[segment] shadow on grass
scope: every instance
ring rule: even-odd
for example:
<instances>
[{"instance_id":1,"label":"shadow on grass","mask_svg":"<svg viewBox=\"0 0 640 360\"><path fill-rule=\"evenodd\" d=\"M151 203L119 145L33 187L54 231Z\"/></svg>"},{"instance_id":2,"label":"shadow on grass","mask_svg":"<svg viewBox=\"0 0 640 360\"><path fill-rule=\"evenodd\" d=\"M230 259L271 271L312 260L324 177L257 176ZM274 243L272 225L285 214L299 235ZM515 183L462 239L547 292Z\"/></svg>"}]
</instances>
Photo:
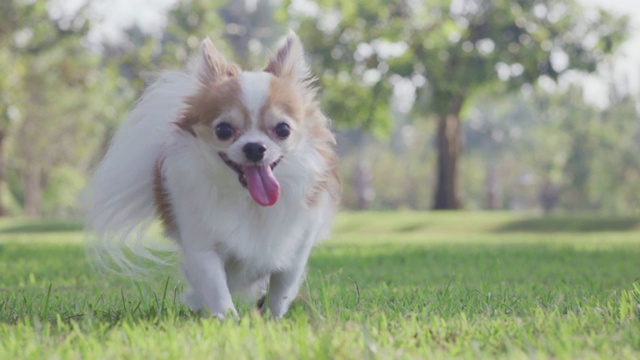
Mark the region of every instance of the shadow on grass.
<instances>
[{"instance_id":1,"label":"shadow on grass","mask_svg":"<svg viewBox=\"0 0 640 360\"><path fill-rule=\"evenodd\" d=\"M7 224L0 229L0 234L36 233L57 232L66 232L83 231L83 226L80 222L66 221L51 221L28 221L15 224Z\"/></svg>"},{"instance_id":2,"label":"shadow on grass","mask_svg":"<svg viewBox=\"0 0 640 360\"><path fill-rule=\"evenodd\" d=\"M622 231L640 231L640 218L634 217L608 217L582 216L574 217L548 216L550 217L531 218L518 220L510 222L495 229L496 232L538 232L542 233L563 232L599 232Z\"/></svg>"}]
</instances>

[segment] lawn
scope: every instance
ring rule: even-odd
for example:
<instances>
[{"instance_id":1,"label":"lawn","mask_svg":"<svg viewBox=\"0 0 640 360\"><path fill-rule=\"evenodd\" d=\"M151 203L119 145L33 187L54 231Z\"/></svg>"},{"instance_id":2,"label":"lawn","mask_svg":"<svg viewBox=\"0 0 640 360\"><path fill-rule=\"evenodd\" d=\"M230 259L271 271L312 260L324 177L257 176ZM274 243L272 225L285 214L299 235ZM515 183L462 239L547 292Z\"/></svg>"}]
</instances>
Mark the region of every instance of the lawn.
<instances>
[{"instance_id":1,"label":"lawn","mask_svg":"<svg viewBox=\"0 0 640 360\"><path fill-rule=\"evenodd\" d=\"M0 221L0 359L26 358L229 359L336 359L539 358L588 358L637 359L640 354L640 218L532 218L503 213L343 213L338 216L332 240L322 243L311 256L306 283L289 313L280 321L264 320L247 304L239 306L240 319L221 322L191 313L178 300L184 283L167 268L149 283L96 273L86 259L80 226L72 223L7 220Z\"/></svg>"}]
</instances>

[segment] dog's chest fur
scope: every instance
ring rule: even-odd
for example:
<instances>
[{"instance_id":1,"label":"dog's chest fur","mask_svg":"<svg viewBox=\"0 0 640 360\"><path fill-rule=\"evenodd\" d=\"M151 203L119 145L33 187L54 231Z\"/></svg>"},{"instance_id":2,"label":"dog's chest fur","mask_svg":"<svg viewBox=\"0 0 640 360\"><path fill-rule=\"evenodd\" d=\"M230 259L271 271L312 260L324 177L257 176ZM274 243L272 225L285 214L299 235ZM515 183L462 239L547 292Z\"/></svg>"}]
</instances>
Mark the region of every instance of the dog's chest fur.
<instances>
[{"instance_id":1,"label":"dog's chest fur","mask_svg":"<svg viewBox=\"0 0 640 360\"><path fill-rule=\"evenodd\" d=\"M311 177L302 169L296 171L297 178L287 182L286 175L282 175L282 196L276 205L266 208L258 205L239 184L236 175L226 167L212 166L211 161L191 144L162 159L156 173L156 207L167 228L167 233L183 246L195 246L205 249L212 249L247 278L255 278L271 272L287 269L299 252L312 245L311 230L316 230L332 211L328 196L310 209L306 203L304 193L313 187ZM287 173L286 159L276 171ZM179 234L191 233L190 239L180 239ZM177 229L185 226L194 227L193 229Z\"/></svg>"},{"instance_id":2,"label":"dog's chest fur","mask_svg":"<svg viewBox=\"0 0 640 360\"><path fill-rule=\"evenodd\" d=\"M212 209L211 219L215 219L208 225L210 230L214 235L216 252L224 258L244 264L249 271L254 271L258 274L282 270L288 268L292 259L304 244L309 234L305 233L313 221L311 214L286 196L282 197L279 203L268 209L260 207L251 200L244 196L224 199L222 203L226 203L224 214Z\"/></svg>"}]
</instances>

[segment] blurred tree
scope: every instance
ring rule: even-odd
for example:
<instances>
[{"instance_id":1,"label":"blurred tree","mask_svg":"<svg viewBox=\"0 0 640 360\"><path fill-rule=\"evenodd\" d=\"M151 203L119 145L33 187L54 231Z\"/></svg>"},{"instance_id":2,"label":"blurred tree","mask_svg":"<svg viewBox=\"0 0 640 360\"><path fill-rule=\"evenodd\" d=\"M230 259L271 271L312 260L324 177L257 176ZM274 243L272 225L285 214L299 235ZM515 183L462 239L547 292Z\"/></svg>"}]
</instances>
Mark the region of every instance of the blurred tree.
<instances>
[{"instance_id":1,"label":"blurred tree","mask_svg":"<svg viewBox=\"0 0 640 360\"><path fill-rule=\"evenodd\" d=\"M295 21L290 25L297 28L298 35L302 38L306 51L310 56L310 62L319 78L321 95L325 110L339 128L346 129L356 128L379 135L386 135L391 128L390 100L392 93L392 85L389 80L392 75L389 71L388 59L402 55L407 45L392 41L398 39L402 33L403 23L401 3L389 0L371 1L361 1L334 0L317 2L297 1L286 2L277 15L283 20L289 16Z\"/></svg>"},{"instance_id":2,"label":"blurred tree","mask_svg":"<svg viewBox=\"0 0 640 360\"><path fill-rule=\"evenodd\" d=\"M16 123L20 118L20 110L14 105L23 94L22 84L19 79L24 75L25 70L14 52L17 40L28 35L27 33L20 33L19 18L24 9L20 8L12 1L4 1L0 3L0 64L2 64L3 70L0 74L0 215L6 215L5 198L10 194L6 186L6 174L7 166L6 151L8 138L12 123Z\"/></svg>"},{"instance_id":3,"label":"blurred tree","mask_svg":"<svg viewBox=\"0 0 640 360\"><path fill-rule=\"evenodd\" d=\"M220 16L220 8L226 4L226 0L205 1L201 0L179 1L174 8L168 13L167 24L160 37L158 44L160 54L159 63L164 70L169 66L176 66L183 67L189 56L195 55L201 41L206 37L210 37L217 47L226 50L227 45L223 40L225 24Z\"/></svg>"},{"instance_id":4,"label":"blurred tree","mask_svg":"<svg viewBox=\"0 0 640 360\"><path fill-rule=\"evenodd\" d=\"M209 1L201 0L179 1L167 14L167 23L160 34L146 34L135 25L126 30L126 35L122 42L114 44L103 44L107 55L119 64L122 74L129 80L137 80L136 88L141 91L144 86L144 80L149 80L151 74L157 71L173 67L183 67L190 56L197 53L200 42L206 37L210 37L217 47L226 53L242 66L250 68L256 66L257 60L266 63L265 56L269 51L267 46L278 38L278 24L274 23L272 4L266 0L253 2L222 0Z\"/></svg>"},{"instance_id":5,"label":"blurred tree","mask_svg":"<svg viewBox=\"0 0 640 360\"><path fill-rule=\"evenodd\" d=\"M505 201L497 205L501 208L512 208L541 209L547 212L554 211L587 212L617 214L637 213L637 204L640 200L638 189L640 182L640 163L637 155L640 151L640 116L636 107L637 99L611 85L609 107L603 110L586 102L581 86L573 85L565 89L551 91L540 89L501 98L491 97L481 99L465 116L465 136L466 166L476 169L483 166L485 178L499 179ZM463 182L469 202L477 204L480 197L484 196L477 188L478 178L470 179L466 175Z\"/></svg>"},{"instance_id":6,"label":"blurred tree","mask_svg":"<svg viewBox=\"0 0 640 360\"><path fill-rule=\"evenodd\" d=\"M537 124L538 115L531 101L526 101L521 93L515 93L509 96L485 96L479 99L466 115L463 129L465 142L465 157L469 159L475 157L482 159L484 170L484 193L471 195L477 197L484 196L483 200L478 203L482 209L496 210L505 208L505 190L514 189L509 182L525 169L513 166L520 156L527 153L536 152L536 146L545 146L539 143L545 140L533 137L533 130ZM463 181L465 188L465 194L469 194L468 184ZM482 183L474 179L478 183Z\"/></svg>"},{"instance_id":7,"label":"blurred tree","mask_svg":"<svg viewBox=\"0 0 640 360\"><path fill-rule=\"evenodd\" d=\"M537 160L538 166L553 163L553 157L558 158L555 162L561 172L561 181L555 181L559 187L559 206L567 210L615 213L632 213L637 211L637 205L640 201L637 185L640 181L640 161L637 155L640 151L640 122L635 100L628 95L621 94L613 87L611 91L611 104L606 110L600 110L584 102L582 88L572 86L565 93L555 94L539 94L536 98L536 104L541 110L540 114L542 123L538 135L547 134L540 147L545 152L553 148L546 161ZM556 138L555 144L547 142L549 137Z\"/></svg>"},{"instance_id":8,"label":"blurred tree","mask_svg":"<svg viewBox=\"0 0 640 360\"><path fill-rule=\"evenodd\" d=\"M277 16L282 20L290 17L300 22L297 31L302 39L314 73L319 76L319 86L323 108L339 129L355 129L359 131L349 132L349 138L358 154L353 168L354 174L345 178L352 181L359 209L367 209L374 203L375 193L372 188L374 180L372 174L372 154L368 148L371 140L366 133L382 136L386 135L392 128L392 116L390 103L393 87L389 80L390 76L388 62L390 57L402 55L402 44L389 42L387 38L400 35L403 20L398 11L402 10L401 4L394 1L356 1L338 0L314 2L302 1L293 1L284 4Z\"/></svg>"},{"instance_id":9,"label":"blurred tree","mask_svg":"<svg viewBox=\"0 0 640 360\"><path fill-rule=\"evenodd\" d=\"M104 72L100 71L99 57L86 49L83 43L83 37L87 29L87 24L81 10L72 14L66 13L59 2L42 2L4 1L0 13L0 41L3 45L0 49L0 58L10 69L0 75L1 96L0 129L4 135L9 135L11 155L7 170L18 172L21 185L13 190L22 201L25 212L30 216L40 216L42 208L42 191L47 185L49 171L58 165L71 164L77 169L86 171L88 164L86 160L94 151L94 136L100 131L103 114L109 103L110 83ZM0 150L6 150L5 143L0 143Z\"/></svg>"},{"instance_id":10,"label":"blurred tree","mask_svg":"<svg viewBox=\"0 0 640 360\"><path fill-rule=\"evenodd\" d=\"M273 45L287 29L274 20L274 9L272 1L236 1L230 0L227 5L221 8L220 13L224 22L224 38L229 42L236 60L242 67L250 69L260 68L266 65L266 59L272 55ZM211 31L215 28L210 28L206 31Z\"/></svg>"},{"instance_id":11,"label":"blurred tree","mask_svg":"<svg viewBox=\"0 0 640 360\"><path fill-rule=\"evenodd\" d=\"M370 197L370 209L385 210L407 209L418 210L424 210L429 208L429 197L430 187L424 186L426 182L433 183L433 175L424 164L431 163L435 160L430 146L433 129L432 123L424 122L413 124L407 124L399 127L392 132L390 139L371 139L367 147L366 157L369 173L371 177L369 189L375 193L375 197ZM359 186L357 176L363 176L358 169L362 154L355 148L354 151L346 152L341 155L341 168L343 180L343 193L342 206L347 209L363 209L362 196L357 188ZM338 132L338 143L343 145L350 140L344 133Z\"/></svg>"},{"instance_id":12,"label":"blurred tree","mask_svg":"<svg viewBox=\"0 0 640 360\"><path fill-rule=\"evenodd\" d=\"M616 17L604 11L585 12L574 0L508 0L408 1L378 0L374 1L327 0L316 3L300 0L284 4L290 15L299 22L299 31L313 57L313 64L322 70L322 85L326 90L323 94L326 110L339 124L362 127L368 130L385 129L390 117L387 106L392 80L409 79L418 87L426 80L425 95L429 99L426 113L434 114L438 124L437 137L437 178L433 204L433 209L456 209L462 207L459 191L459 162L462 151L462 137L461 114L473 99L488 92L501 92L534 82L543 75L553 80L569 70L593 71L627 37L628 21L626 17Z\"/></svg>"}]
</instances>

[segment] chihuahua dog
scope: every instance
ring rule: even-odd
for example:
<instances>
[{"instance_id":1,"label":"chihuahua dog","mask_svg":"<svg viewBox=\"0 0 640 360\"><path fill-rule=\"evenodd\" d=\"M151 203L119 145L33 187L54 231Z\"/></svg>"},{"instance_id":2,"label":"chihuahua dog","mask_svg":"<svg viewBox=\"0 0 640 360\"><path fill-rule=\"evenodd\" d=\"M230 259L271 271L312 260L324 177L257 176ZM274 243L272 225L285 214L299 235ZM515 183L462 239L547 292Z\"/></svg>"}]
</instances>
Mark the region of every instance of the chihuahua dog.
<instances>
[{"instance_id":1,"label":"chihuahua dog","mask_svg":"<svg viewBox=\"0 0 640 360\"><path fill-rule=\"evenodd\" d=\"M257 300L260 307L265 304L272 316L279 318L285 313L299 290L311 248L321 239L326 237L338 204L340 183L335 152L335 139L329 128L329 121L321 111L299 38L292 31L263 71L245 71L222 55L208 38L201 43L199 56L191 60L184 71L162 73L147 89L113 139L89 186L88 229L97 240L95 247L100 257L105 254L122 267L132 269L139 267L131 256L154 257L147 245L140 245L151 224L157 219L161 220L167 237L173 240L180 250L183 273L191 287L182 297L193 311L204 310L219 318L237 314L231 295L245 295Z\"/></svg>"}]
</instances>

